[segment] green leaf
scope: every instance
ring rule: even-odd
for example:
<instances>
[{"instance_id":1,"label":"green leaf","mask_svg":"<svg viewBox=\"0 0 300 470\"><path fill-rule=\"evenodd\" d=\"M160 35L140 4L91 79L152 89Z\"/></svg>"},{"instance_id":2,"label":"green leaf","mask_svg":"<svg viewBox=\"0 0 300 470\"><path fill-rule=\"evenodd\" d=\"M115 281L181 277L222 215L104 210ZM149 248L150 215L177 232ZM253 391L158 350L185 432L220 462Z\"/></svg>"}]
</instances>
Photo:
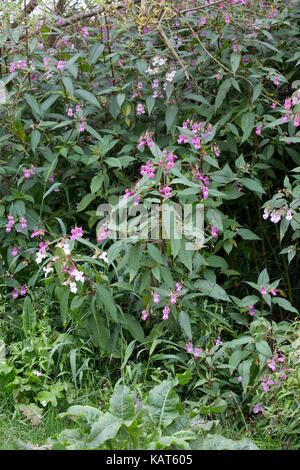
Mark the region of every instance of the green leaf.
<instances>
[{"instance_id":1,"label":"green leaf","mask_svg":"<svg viewBox=\"0 0 300 470\"><path fill-rule=\"evenodd\" d=\"M256 342L256 347L257 351L267 358L271 358L272 356L272 351L270 347L266 341L265 340L261 340Z\"/></svg>"},{"instance_id":2,"label":"green leaf","mask_svg":"<svg viewBox=\"0 0 300 470\"><path fill-rule=\"evenodd\" d=\"M242 378L242 384L244 393L249 383L250 377L250 371L253 360L253 358L251 358L240 363L240 364L238 368L239 373Z\"/></svg>"},{"instance_id":3,"label":"green leaf","mask_svg":"<svg viewBox=\"0 0 300 470\"><path fill-rule=\"evenodd\" d=\"M33 130L31 134L31 142L32 150L34 153L40 141L41 135L40 131L36 130Z\"/></svg>"},{"instance_id":4,"label":"green leaf","mask_svg":"<svg viewBox=\"0 0 300 470\"><path fill-rule=\"evenodd\" d=\"M251 133L254 127L255 121L255 117L254 113L249 113L243 114L241 121L241 127L243 131L243 135L242 137L241 144L245 142L247 140Z\"/></svg>"},{"instance_id":5,"label":"green leaf","mask_svg":"<svg viewBox=\"0 0 300 470\"><path fill-rule=\"evenodd\" d=\"M179 398L176 392L172 389L174 385L174 382L169 380L164 380L162 383L154 387L149 393L146 403L147 408L151 419L159 428L163 426L168 426L179 414L178 406L179 402Z\"/></svg>"},{"instance_id":6,"label":"green leaf","mask_svg":"<svg viewBox=\"0 0 300 470\"><path fill-rule=\"evenodd\" d=\"M88 61L90 65L93 65L102 54L104 50L105 45L102 43L97 42L93 44L90 50L89 57Z\"/></svg>"},{"instance_id":7,"label":"green leaf","mask_svg":"<svg viewBox=\"0 0 300 470\"><path fill-rule=\"evenodd\" d=\"M241 178L240 180L242 184L243 185L252 191L256 192L261 194L261 193L265 194L266 192L262 186L260 182L260 181L248 178Z\"/></svg>"},{"instance_id":8,"label":"green leaf","mask_svg":"<svg viewBox=\"0 0 300 470\"><path fill-rule=\"evenodd\" d=\"M234 73L236 72L239 66L241 58L241 53L239 52L233 52L231 55L230 60L231 62L231 66Z\"/></svg>"},{"instance_id":9,"label":"green leaf","mask_svg":"<svg viewBox=\"0 0 300 470\"><path fill-rule=\"evenodd\" d=\"M227 80L223 81L219 87L215 102L215 110L216 110L221 106L224 101L227 94L232 85L232 83L230 79L225 79Z\"/></svg>"},{"instance_id":10,"label":"green leaf","mask_svg":"<svg viewBox=\"0 0 300 470\"><path fill-rule=\"evenodd\" d=\"M174 123L178 112L178 106L176 105L168 105L166 109L165 116L167 130L168 133L170 129Z\"/></svg>"},{"instance_id":11,"label":"green leaf","mask_svg":"<svg viewBox=\"0 0 300 470\"><path fill-rule=\"evenodd\" d=\"M103 306L104 306L106 311L110 314L111 318L116 322L118 321L117 313L117 309L113 298L109 290L101 284L97 283L95 287L98 295L98 299Z\"/></svg>"},{"instance_id":12,"label":"green leaf","mask_svg":"<svg viewBox=\"0 0 300 470\"><path fill-rule=\"evenodd\" d=\"M242 229L238 229L238 235L240 235L243 239L248 240L260 240L260 237L259 237L251 231L249 229L245 229L241 228Z\"/></svg>"},{"instance_id":13,"label":"green leaf","mask_svg":"<svg viewBox=\"0 0 300 470\"><path fill-rule=\"evenodd\" d=\"M152 243L148 243L147 246L149 255L158 263L162 265L163 264L163 259L161 253L156 246Z\"/></svg>"},{"instance_id":14,"label":"green leaf","mask_svg":"<svg viewBox=\"0 0 300 470\"><path fill-rule=\"evenodd\" d=\"M88 102L89 103L101 109L101 107L96 97L91 93L85 90L81 89L77 89L76 91L76 95L82 98Z\"/></svg>"},{"instance_id":15,"label":"green leaf","mask_svg":"<svg viewBox=\"0 0 300 470\"><path fill-rule=\"evenodd\" d=\"M272 302L273 304L277 304L283 308L285 310L290 311L297 314L299 313L297 309L291 305L291 303L286 299L278 297L280 298L275 297L277 298L272 298Z\"/></svg>"},{"instance_id":16,"label":"green leaf","mask_svg":"<svg viewBox=\"0 0 300 470\"><path fill-rule=\"evenodd\" d=\"M23 307L23 312L22 316L23 322L23 328L26 336L29 336L32 332L34 328L36 321L36 316L31 300L30 296L27 295L24 300Z\"/></svg>"},{"instance_id":17,"label":"green leaf","mask_svg":"<svg viewBox=\"0 0 300 470\"><path fill-rule=\"evenodd\" d=\"M186 312L182 311L181 311L179 315L179 323L183 331L187 337L188 338L192 338L192 333L190 319L189 315Z\"/></svg>"},{"instance_id":18,"label":"green leaf","mask_svg":"<svg viewBox=\"0 0 300 470\"><path fill-rule=\"evenodd\" d=\"M96 198L96 194L94 194L90 193L92 194L87 194L81 201L77 210L79 212L83 210Z\"/></svg>"},{"instance_id":19,"label":"green leaf","mask_svg":"<svg viewBox=\"0 0 300 470\"><path fill-rule=\"evenodd\" d=\"M135 406L128 387L124 385L117 384L111 397L110 402L110 412L115 416L123 420L128 420L134 417L135 413Z\"/></svg>"},{"instance_id":20,"label":"green leaf","mask_svg":"<svg viewBox=\"0 0 300 470\"><path fill-rule=\"evenodd\" d=\"M140 324L136 319L135 317L129 314L123 313L119 318L119 322L122 326L122 327L126 329L131 333L132 337L141 343L143 342L145 338L143 329L142 328Z\"/></svg>"},{"instance_id":21,"label":"green leaf","mask_svg":"<svg viewBox=\"0 0 300 470\"><path fill-rule=\"evenodd\" d=\"M262 91L263 87L262 83L260 82L254 87L253 91L252 100L253 102L256 101L256 100L260 95Z\"/></svg>"},{"instance_id":22,"label":"green leaf","mask_svg":"<svg viewBox=\"0 0 300 470\"><path fill-rule=\"evenodd\" d=\"M38 104L34 96L30 95L26 93L25 93L24 97L26 101L32 110L34 114L38 115L39 117L40 113L40 109Z\"/></svg>"},{"instance_id":23,"label":"green leaf","mask_svg":"<svg viewBox=\"0 0 300 470\"><path fill-rule=\"evenodd\" d=\"M220 286L219 285L208 280L197 280L194 286L204 294L217 300L231 301L224 289Z\"/></svg>"}]
</instances>

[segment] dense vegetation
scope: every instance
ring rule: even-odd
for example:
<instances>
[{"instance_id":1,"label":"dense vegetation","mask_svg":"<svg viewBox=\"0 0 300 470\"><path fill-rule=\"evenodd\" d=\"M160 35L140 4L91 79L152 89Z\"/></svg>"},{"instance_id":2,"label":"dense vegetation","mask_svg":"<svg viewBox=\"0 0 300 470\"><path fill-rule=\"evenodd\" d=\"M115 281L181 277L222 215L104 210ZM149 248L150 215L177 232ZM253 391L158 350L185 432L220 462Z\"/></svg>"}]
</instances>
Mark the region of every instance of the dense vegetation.
<instances>
[{"instance_id":1,"label":"dense vegetation","mask_svg":"<svg viewBox=\"0 0 300 470\"><path fill-rule=\"evenodd\" d=\"M1 2L0 69L0 348L0 392L2 407L0 417L0 447L37 447L66 449L207 448L299 448L300 360L299 316L300 144L300 14L299 1L205 0L94 2L82 6L59 0L53 9L44 2ZM55 419L56 415L69 421L69 430ZM170 228L166 212L175 217ZM204 225L195 227L197 213ZM15 439L5 440L8 428Z\"/></svg>"}]
</instances>

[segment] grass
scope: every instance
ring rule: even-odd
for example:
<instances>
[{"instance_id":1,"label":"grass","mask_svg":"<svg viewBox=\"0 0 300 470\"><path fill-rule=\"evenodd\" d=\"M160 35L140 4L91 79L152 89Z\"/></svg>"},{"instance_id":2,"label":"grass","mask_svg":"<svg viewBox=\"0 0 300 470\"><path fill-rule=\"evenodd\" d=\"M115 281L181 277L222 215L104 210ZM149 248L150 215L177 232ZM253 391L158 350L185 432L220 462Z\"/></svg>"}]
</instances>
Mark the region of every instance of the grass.
<instances>
[{"instance_id":1,"label":"grass","mask_svg":"<svg viewBox=\"0 0 300 470\"><path fill-rule=\"evenodd\" d=\"M52 435L63 430L63 423L55 419L55 413L49 414L46 417L39 425L35 426L28 420L20 415L18 411L14 413L0 413L0 450L9 450L16 449L16 444L19 440L26 443L30 442L35 445L42 445Z\"/></svg>"}]
</instances>

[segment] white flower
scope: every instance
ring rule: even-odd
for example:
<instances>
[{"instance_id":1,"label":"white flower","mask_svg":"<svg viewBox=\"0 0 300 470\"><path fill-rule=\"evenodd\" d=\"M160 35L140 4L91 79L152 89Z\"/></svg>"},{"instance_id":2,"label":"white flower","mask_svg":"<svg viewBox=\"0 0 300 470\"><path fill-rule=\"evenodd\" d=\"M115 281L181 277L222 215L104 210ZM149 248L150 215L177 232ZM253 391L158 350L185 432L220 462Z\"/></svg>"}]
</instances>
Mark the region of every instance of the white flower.
<instances>
[{"instance_id":1,"label":"white flower","mask_svg":"<svg viewBox=\"0 0 300 470\"><path fill-rule=\"evenodd\" d=\"M291 219L292 221L293 216L292 215L292 211L290 210L287 211L286 220L290 221Z\"/></svg>"},{"instance_id":2,"label":"white flower","mask_svg":"<svg viewBox=\"0 0 300 470\"><path fill-rule=\"evenodd\" d=\"M281 219L281 215L279 213L273 212L271 214L271 222L276 223L278 223Z\"/></svg>"},{"instance_id":3,"label":"white flower","mask_svg":"<svg viewBox=\"0 0 300 470\"><path fill-rule=\"evenodd\" d=\"M69 255L71 252L70 248L68 244L64 244L63 246L63 250L66 255Z\"/></svg>"},{"instance_id":4,"label":"white flower","mask_svg":"<svg viewBox=\"0 0 300 470\"><path fill-rule=\"evenodd\" d=\"M176 73L176 71L171 71L173 72L166 73L166 79L168 82L172 82L174 77Z\"/></svg>"},{"instance_id":5,"label":"white flower","mask_svg":"<svg viewBox=\"0 0 300 470\"><path fill-rule=\"evenodd\" d=\"M264 209L263 219L265 219L266 220L269 216L269 211L266 209Z\"/></svg>"},{"instance_id":6,"label":"white flower","mask_svg":"<svg viewBox=\"0 0 300 470\"><path fill-rule=\"evenodd\" d=\"M40 262L47 257L47 254L46 253L42 253L38 252L36 258L36 263L38 264L42 263Z\"/></svg>"},{"instance_id":7,"label":"white flower","mask_svg":"<svg viewBox=\"0 0 300 470\"><path fill-rule=\"evenodd\" d=\"M53 269L53 268L47 265L46 267L43 267L43 271L45 272L45 278L47 278L47 275L54 270Z\"/></svg>"},{"instance_id":8,"label":"white flower","mask_svg":"<svg viewBox=\"0 0 300 470\"><path fill-rule=\"evenodd\" d=\"M81 271L75 269L72 274L75 278L76 281L80 281L80 282L84 283L84 273Z\"/></svg>"},{"instance_id":9,"label":"white flower","mask_svg":"<svg viewBox=\"0 0 300 470\"><path fill-rule=\"evenodd\" d=\"M77 292L77 287L75 282L71 282L69 286L70 286L70 290L71 292L76 294Z\"/></svg>"},{"instance_id":10,"label":"white flower","mask_svg":"<svg viewBox=\"0 0 300 470\"><path fill-rule=\"evenodd\" d=\"M107 256L107 252L103 252L99 257L101 259L103 259L107 264L109 261Z\"/></svg>"},{"instance_id":11,"label":"white flower","mask_svg":"<svg viewBox=\"0 0 300 470\"><path fill-rule=\"evenodd\" d=\"M41 404L44 408L47 404L47 402L46 401L42 401Z\"/></svg>"},{"instance_id":12,"label":"white flower","mask_svg":"<svg viewBox=\"0 0 300 470\"><path fill-rule=\"evenodd\" d=\"M41 375L43 374L38 371L33 371L33 374L36 376L43 376Z\"/></svg>"}]
</instances>

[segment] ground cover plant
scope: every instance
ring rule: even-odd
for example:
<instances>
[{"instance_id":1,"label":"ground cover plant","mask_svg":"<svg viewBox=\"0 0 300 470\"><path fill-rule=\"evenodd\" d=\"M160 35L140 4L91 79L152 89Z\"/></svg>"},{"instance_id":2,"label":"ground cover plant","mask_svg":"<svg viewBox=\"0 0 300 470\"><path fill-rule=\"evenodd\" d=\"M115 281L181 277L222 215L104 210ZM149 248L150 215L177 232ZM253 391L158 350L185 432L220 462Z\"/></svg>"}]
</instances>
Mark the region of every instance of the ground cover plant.
<instances>
[{"instance_id":1,"label":"ground cover plant","mask_svg":"<svg viewBox=\"0 0 300 470\"><path fill-rule=\"evenodd\" d=\"M299 410L300 362L299 325L300 141L299 5L297 1L129 1L41 2L1 2L0 117L0 390L1 397L0 430L15 425L14 440L0 439L0 447L79 449L181 449L299 449ZM161 412L160 399L164 395L169 407ZM62 420L68 421L71 429L65 429Z\"/></svg>"}]
</instances>

